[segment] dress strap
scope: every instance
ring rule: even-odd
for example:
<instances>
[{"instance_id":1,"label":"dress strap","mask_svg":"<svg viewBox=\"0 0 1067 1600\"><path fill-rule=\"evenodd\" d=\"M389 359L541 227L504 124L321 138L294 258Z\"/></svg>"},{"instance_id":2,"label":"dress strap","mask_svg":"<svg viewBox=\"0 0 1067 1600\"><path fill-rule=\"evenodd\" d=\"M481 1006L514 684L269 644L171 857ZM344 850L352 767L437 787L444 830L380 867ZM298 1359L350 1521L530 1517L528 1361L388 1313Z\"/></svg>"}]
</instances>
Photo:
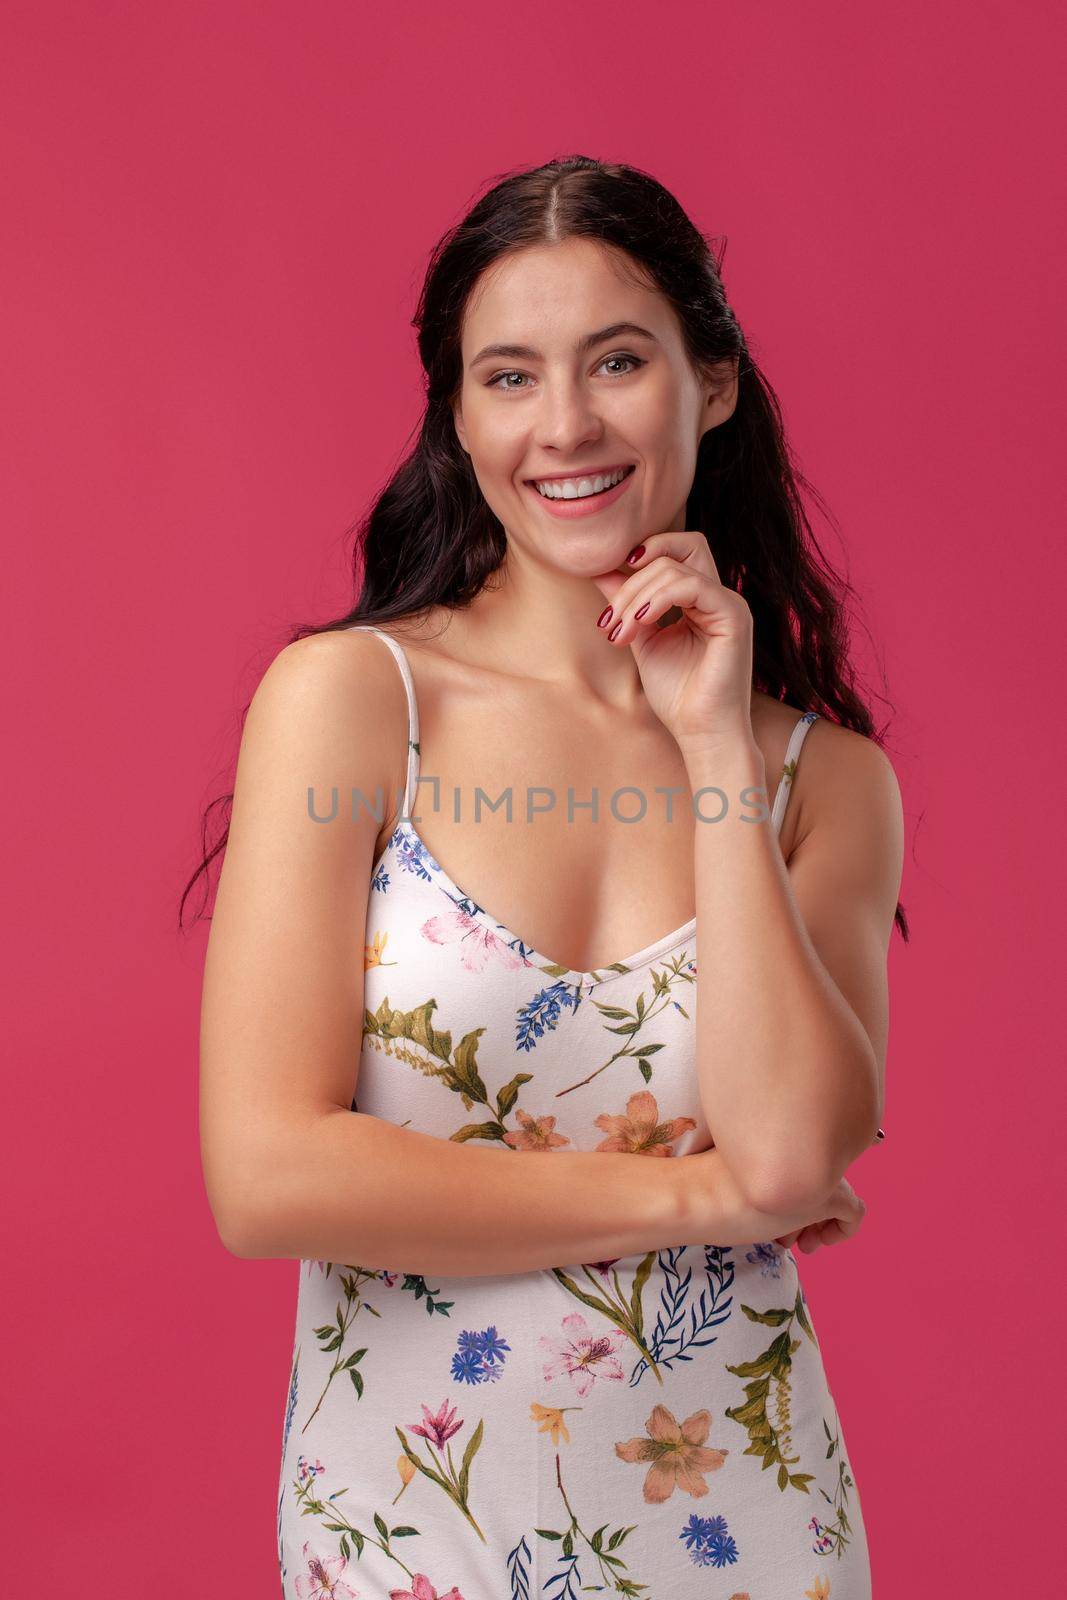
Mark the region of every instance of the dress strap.
<instances>
[{"instance_id":1,"label":"dress strap","mask_svg":"<svg viewBox=\"0 0 1067 1600\"><path fill-rule=\"evenodd\" d=\"M773 804L771 820L776 833L780 832L781 826L786 810L801 747L810 727L819 715L816 711L808 711L802 716L793 728L787 747L781 776Z\"/></svg>"},{"instance_id":2,"label":"dress strap","mask_svg":"<svg viewBox=\"0 0 1067 1600\"><path fill-rule=\"evenodd\" d=\"M408 739L406 780L400 815L404 819L409 818L416 797L420 761L418 708L413 679L406 655L400 643L381 628L367 624L355 624L344 631L369 631L378 635L390 649L396 661L402 677L406 693L408 713Z\"/></svg>"}]
</instances>

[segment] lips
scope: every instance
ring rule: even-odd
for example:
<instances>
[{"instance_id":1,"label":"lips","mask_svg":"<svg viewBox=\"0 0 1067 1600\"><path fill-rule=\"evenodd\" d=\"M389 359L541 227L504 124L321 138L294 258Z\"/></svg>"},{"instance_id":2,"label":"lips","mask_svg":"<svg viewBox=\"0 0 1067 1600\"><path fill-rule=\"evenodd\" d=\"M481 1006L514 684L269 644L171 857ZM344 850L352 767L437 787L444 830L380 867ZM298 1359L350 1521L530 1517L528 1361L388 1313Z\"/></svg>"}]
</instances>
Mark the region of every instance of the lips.
<instances>
[{"instance_id":1,"label":"lips","mask_svg":"<svg viewBox=\"0 0 1067 1600\"><path fill-rule=\"evenodd\" d=\"M584 478L591 481L598 476L604 477L619 471L633 471L635 463L625 461L590 469L583 469L566 473L548 474L524 480L526 484L536 489L537 483L558 483L570 480L577 482Z\"/></svg>"}]
</instances>

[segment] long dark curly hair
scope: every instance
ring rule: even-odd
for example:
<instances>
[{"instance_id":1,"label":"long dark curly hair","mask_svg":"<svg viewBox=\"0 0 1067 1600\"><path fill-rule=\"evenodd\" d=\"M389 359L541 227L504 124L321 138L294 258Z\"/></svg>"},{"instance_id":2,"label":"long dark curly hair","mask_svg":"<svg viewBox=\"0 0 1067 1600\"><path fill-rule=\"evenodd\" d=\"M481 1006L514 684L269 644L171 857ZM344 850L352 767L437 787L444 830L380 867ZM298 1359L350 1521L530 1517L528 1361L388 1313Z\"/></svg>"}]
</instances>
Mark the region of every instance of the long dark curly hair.
<instances>
[{"instance_id":1,"label":"long dark curly hair","mask_svg":"<svg viewBox=\"0 0 1067 1600\"><path fill-rule=\"evenodd\" d=\"M505 175L491 187L433 249L413 320L424 374L425 406L417 441L365 517L351 528L356 601L344 617L293 627L288 644L308 635L411 618L433 607L468 607L501 565L506 552L505 531L483 496L455 430L453 406L462 381L461 328L466 303L482 272L506 254L579 236L601 241L653 282L677 313L689 358L697 372L734 360L739 374L736 405L731 417L703 434L686 509L686 528L705 533L723 584L742 592L754 619L753 686L777 699L820 714L883 745L884 729L876 730L849 659L848 582L828 563L812 531L801 495L807 495L834 526L825 504L797 467L785 437L779 400L753 358L725 292L721 271L724 242L703 234L668 190L649 174L630 165L573 155ZM192 887L203 877L206 903L211 864L226 847L233 796L231 791L209 804L202 821L202 860L185 887L178 910L179 928ZM894 921L906 941L910 934L903 906L898 901Z\"/></svg>"}]
</instances>

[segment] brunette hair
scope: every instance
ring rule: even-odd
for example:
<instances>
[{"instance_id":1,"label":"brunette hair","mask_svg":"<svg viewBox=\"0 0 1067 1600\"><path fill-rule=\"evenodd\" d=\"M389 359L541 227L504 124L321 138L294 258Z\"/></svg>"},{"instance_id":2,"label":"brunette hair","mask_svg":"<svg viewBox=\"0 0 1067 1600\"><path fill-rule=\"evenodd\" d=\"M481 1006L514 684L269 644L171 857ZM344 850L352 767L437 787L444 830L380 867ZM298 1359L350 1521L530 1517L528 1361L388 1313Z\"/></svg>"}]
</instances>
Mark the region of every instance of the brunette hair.
<instances>
[{"instance_id":1,"label":"brunette hair","mask_svg":"<svg viewBox=\"0 0 1067 1600\"><path fill-rule=\"evenodd\" d=\"M726 295L720 270L726 242L703 234L673 195L649 174L630 165L573 155L503 176L444 236L432 252L413 319L424 376L425 406L416 442L365 517L351 528L356 601L344 617L292 628L288 642L360 623L382 624L418 616L433 607L466 608L502 564L506 550L505 530L486 502L455 431L453 407L462 382L461 327L467 300L483 272L507 254L580 236L610 246L617 265L660 291L677 314L688 356L699 373L733 361L739 374L733 415L704 434L686 507L686 527L707 537L722 582L744 594L754 619L753 687L806 711L812 710L883 745L850 663L847 601L855 592L820 550L804 506L806 494L834 526L824 502L799 470L786 441L779 401L754 359ZM202 820L202 860L185 887L177 913L180 927L189 892L227 845L233 792L210 803ZM905 941L910 935L903 905L898 902L894 919ZM213 842L209 835L218 814L223 821Z\"/></svg>"}]
</instances>

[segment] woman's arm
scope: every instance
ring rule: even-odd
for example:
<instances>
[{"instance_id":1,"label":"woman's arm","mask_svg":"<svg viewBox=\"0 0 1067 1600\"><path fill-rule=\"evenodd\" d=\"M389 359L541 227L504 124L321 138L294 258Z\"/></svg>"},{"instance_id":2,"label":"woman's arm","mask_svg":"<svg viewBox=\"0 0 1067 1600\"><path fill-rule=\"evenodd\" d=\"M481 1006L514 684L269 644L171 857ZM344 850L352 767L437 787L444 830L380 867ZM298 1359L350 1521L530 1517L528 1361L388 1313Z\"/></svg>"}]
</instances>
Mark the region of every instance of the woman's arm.
<instances>
[{"instance_id":1,"label":"woman's arm","mask_svg":"<svg viewBox=\"0 0 1067 1600\"><path fill-rule=\"evenodd\" d=\"M394 663L373 635L312 636L286 648L267 671L246 717L235 785L230 834L208 945L202 1007L200 1116L203 1165L208 1196L221 1238L238 1255L333 1260L416 1272L481 1276L619 1257L677 1243L747 1243L771 1238L830 1212L817 1206L780 1215L753 1212L717 1150L664 1161L603 1152L557 1152L546 1158L441 1139L351 1111L361 1054L367 900L379 821L363 806L352 820L349 793L390 796L401 786L407 702ZM323 824L308 816L309 786L319 815L328 815L333 787L338 789L338 818Z\"/></svg>"},{"instance_id":2,"label":"woman's arm","mask_svg":"<svg viewBox=\"0 0 1067 1600\"><path fill-rule=\"evenodd\" d=\"M828 1189L875 1139L883 1105L888 1014L886 959L902 872L903 826L899 789L891 764L876 743L820 718L806 736L790 803L798 808L797 841L787 869L770 822L742 821L738 798L746 787L765 789L764 760L755 743L739 736L685 757L693 792L708 785L724 790L732 803L723 822L696 824L694 848L698 921L697 1049L701 1096L713 1138L755 1205L783 1210Z\"/></svg>"},{"instance_id":3,"label":"woman's arm","mask_svg":"<svg viewBox=\"0 0 1067 1600\"><path fill-rule=\"evenodd\" d=\"M625 1154L557 1151L547 1158L438 1138L337 1106L299 1128L278 1128L257 1169L258 1202L224 1242L239 1257L325 1260L430 1275L478 1277L532 1271L570 1263L606 1261L681 1244L745 1244L769 1240L811 1221L837 1215L858 1227L865 1208L850 1192L832 1194L786 1214L770 1214L750 1206L717 1150L663 1160Z\"/></svg>"}]
</instances>

